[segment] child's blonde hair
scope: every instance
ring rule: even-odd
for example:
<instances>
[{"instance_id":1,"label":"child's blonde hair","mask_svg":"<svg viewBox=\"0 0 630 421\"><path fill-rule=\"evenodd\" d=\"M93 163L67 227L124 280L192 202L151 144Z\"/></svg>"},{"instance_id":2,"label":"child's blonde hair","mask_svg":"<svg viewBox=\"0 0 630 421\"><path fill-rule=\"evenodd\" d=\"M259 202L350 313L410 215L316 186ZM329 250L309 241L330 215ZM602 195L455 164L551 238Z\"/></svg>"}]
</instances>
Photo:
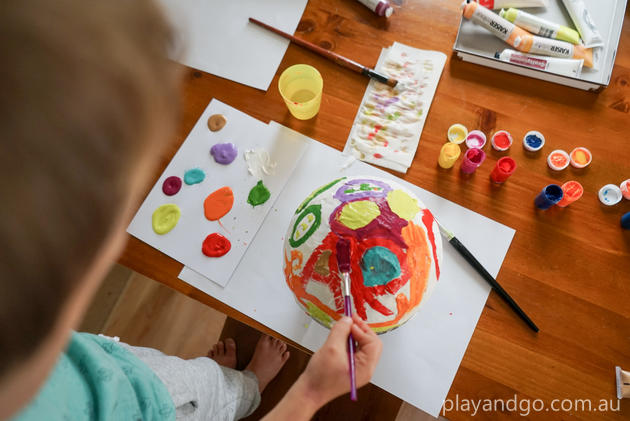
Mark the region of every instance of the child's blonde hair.
<instances>
[{"instance_id":1,"label":"child's blonde hair","mask_svg":"<svg viewBox=\"0 0 630 421\"><path fill-rule=\"evenodd\" d=\"M31 354L51 329L66 299L90 265L129 196L129 177L140 156L161 147L148 138L152 125L160 118L160 127L171 129L175 113L168 110L179 102L174 65L167 60L166 53L172 42L172 34L159 9L150 0L5 0L0 3L0 240L2 247L0 263L0 373Z\"/></svg>"}]
</instances>

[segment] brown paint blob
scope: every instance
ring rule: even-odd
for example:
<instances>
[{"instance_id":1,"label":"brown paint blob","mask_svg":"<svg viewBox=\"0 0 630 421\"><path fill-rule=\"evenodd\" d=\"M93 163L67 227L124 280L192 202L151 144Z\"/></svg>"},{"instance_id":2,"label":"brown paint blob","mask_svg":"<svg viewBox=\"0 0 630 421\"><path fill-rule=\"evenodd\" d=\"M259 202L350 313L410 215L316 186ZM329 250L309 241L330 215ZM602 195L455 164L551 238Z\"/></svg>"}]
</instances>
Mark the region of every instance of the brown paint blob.
<instances>
[{"instance_id":1,"label":"brown paint blob","mask_svg":"<svg viewBox=\"0 0 630 421\"><path fill-rule=\"evenodd\" d=\"M220 114L213 114L208 120L208 127L211 131L215 132L221 130L226 124L227 122L226 117Z\"/></svg>"},{"instance_id":2,"label":"brown paint blob","mask_svg":"<svg viewBox=\"0 0 630 421\"><path fill-rule=\"evenodd\" d=\"M204 201L204 213L206 218L211 221L218 220L230 211L234 202L234 197L233 192L230 187L225 186L208 195Z\"/></svg>"}]
</instances>

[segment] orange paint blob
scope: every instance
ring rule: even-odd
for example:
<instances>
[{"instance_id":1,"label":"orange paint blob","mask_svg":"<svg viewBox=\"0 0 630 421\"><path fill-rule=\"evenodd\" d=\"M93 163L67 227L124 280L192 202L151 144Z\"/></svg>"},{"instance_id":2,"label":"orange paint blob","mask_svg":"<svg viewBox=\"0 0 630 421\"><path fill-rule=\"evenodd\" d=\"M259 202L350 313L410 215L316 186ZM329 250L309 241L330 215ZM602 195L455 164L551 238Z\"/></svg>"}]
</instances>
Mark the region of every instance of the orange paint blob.
<instances>
[{"instance_id":1,"label":"orange paint blob","mask_svg":"<svg viewBox=\"0 0 630 421\"><path fill-rule=\"evenodd\" d=\"M204 201L204 213L206 218L211 221L218 220L229 212L233 206L234 200L233 192L230 187L225 186L208 195Z\"/></svg>"}]
</instances>

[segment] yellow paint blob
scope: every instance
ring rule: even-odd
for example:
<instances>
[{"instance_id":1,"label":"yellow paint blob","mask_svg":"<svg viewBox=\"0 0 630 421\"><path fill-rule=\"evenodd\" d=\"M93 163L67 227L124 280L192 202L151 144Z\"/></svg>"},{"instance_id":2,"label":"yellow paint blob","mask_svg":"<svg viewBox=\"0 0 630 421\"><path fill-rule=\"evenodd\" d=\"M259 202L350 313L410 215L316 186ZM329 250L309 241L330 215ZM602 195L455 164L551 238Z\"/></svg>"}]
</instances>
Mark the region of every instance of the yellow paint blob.
<instances>
[{"instance_id":1,"label":"yellow paint blob","mask_svg":"<svg viewBox=\"0 0 630 421\"><path fill-rule=\"evenodd\" d=\"M380 211L377 204L368 200L360 200L362 201L351 202L344 206L337 220L350 229L358 229L367 225L380 215Z\"/></svg>"},{"instance_id":2,"label":"yellow paint blob","mask_svg":"<svg viewBox=\"0 0 630 421\"><path fill-rule=\"evenodd\" d=\"M416 199L410 196L402 190L391 190L387 196L387 201L393 212L401 218L407 220L412 220L420 210L420 208Z\"/></svg>"},{"instance_id":3,"label":"yellow paint blob","mask_svg":"<svg viewBox=\"0 0 630 421\"><path fill-rule=\"evenodd\" d=\"M153 229L157 234L162 235L167 233L173 229L177 224L181 214L180 208L174 204L164 204L157 208L152 215L152 225Z\"/></svg>"}]
</instances>

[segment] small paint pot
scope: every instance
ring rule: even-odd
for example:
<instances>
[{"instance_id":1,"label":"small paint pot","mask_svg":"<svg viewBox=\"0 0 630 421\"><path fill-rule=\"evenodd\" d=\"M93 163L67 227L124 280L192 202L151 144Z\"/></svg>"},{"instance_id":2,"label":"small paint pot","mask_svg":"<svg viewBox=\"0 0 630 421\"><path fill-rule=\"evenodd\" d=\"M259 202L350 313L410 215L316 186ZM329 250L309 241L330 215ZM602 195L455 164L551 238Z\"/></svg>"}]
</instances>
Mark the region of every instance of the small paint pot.
<instances>
[{"instance_id":1,"label":"small paint pot","mask_svg":"<svg viewBox=\"0 0 630 421\"><path fill-rule=\"evenodd\" d=\"M540 194L535 198L534 202L537 208L544 210L548 209L562 200L564 194L561 186L554 184L550 184L544 188Z\"/></svg>"},{"instance_id":2,"label":"small paint pot","mask_svg":"<svg viewBox=\"0 0 630 421\"><path fill-rule=\"evenodd\" d=\"M460 144L464 142L469 133L467 128L461 124L457 123L450 126L447 133L447 137L449 141L455 144Z\"/></svg>"},{"instance_id":3,"label":"small paint pot","mask_svg":"<svg viewBox=\"0 0 630 421\"><path fill-rule=\"evenodd\" d=\"M560 207L565 207L581 198L584 191L583 186L579 182L575 181L568 181L561 186L563 193L563 198L556 205Z\"/></svg>"},{"instance_id":4,"label":"small paint pot","mask_svg":"<svg viewBox=\"0 0 630 421\"><path fill-rule=\"evenodd\" d=\"M582 147L574 148L570 154L570 164L574 167L579 169L584 168L590 164L592 160L592 155L590 151L586 148Z\"/></svg>"},{"instance_id":5,"label":"small paint pot","mask_svg":"<svg viewBox=\"0 0 630 421\"><path fill-rule=\"evenodd\" d=\"M598 195L600 200L604 205L611 206L618 204L622 198L622 193L621 189L617 186L613 184L607 184L600 189Z\"/></svg>"},{"instance_id":6,"label":"small paint pot","mask_svg":"<svg viewBox=\"0 0 630 421\"><path fill-rule=\"evenodd\" d=\"M622 228L630 230L630 212L628 212L621 217L621 226Z\"/></svg>"},{"instance_id":7,"label":"small paint pot","mask_svg":"<svg viewBox=\"0 0 630 421\"><path fill-rule=\"evenodd\" d=\"M630 200L630 179L629 179L627 180L626 180L620 184L620 189L624 198Z\"/></svg>"},{"instance_id":8,"label":"small paint pot","mask_svg":"<svg viewBox=\"0 0 630 421\"><path fill-rule=\"evenodd\" d=\"M502 183L506 181L515 170L517 166L515 160L510 157L505 156L499 159L496 164L490 175L491 180L496 183Z\"/></svg>"},{"instance_id":9,"label":"small paint pot","mask_svg":"<svg viewBox=\"0 0 630 421\"><path fill-rule=\"evenodd\" d=\"M465 140L467 148L478 148L480 149L484 147L486 143L486 135L482 131L478 130L474 130L467 134L466 141Z\"/></svg>"},{"instance_id":10,"label":"small paint pot","mask_svg":"<svg viewBox=\"0 0 630 421\"><path fill-rule=\"evenodd\" d=\"M536 152L542 149L545 143L545 137L540 132L536 131L530 131L526 133L523 139L523 147L528 151L532 152Z\"/></svg>"},{"instance_id":11,"label":"small paint pot","mask_svg":"<svg viewBox=\"0 0 630 421\"><path fill-rule=\"evenodd\" d=\"M439 166L445 169L451 168L455 163L461 154L461 150L458 144L448 142L443 145L441 149L438 161Z\"/></svg>"},{"instance_id":12,"label":"small paint pot","mask_svg":"<svg viewBox=\"0 0 630 421\"><path fill-rule=\"evenodd\" d=\"M547 161L548 165L552 170L559 171L566 169L570 163L570 159L569 155L566 151L558 149L551 152L548 156Z\"/></svg>"},{"instance_id":13,"label":"small paint pot","mask_svg":"<svg viewBox=\"0 0 630 421\"><path fill-rule=\"evenodd\" d=\"M467 174L471 174L482 164L485 159L485 152L478 148L471 148L466 151L461 167L461 172Z\"/></svg>"},{"instance_id":14,"label":"small paint pot","mask_svg":"<svg viewBox=\"0 0 630 421\"><path fill-rule=\"evenodd\" d=\"M491 139L491 143L493 148L498 151L505 151L509 149L512 145L513 141L512 135L508 132L504 130L500 130L495 133L494 134Z\"/></svg>"}]
</instances>

